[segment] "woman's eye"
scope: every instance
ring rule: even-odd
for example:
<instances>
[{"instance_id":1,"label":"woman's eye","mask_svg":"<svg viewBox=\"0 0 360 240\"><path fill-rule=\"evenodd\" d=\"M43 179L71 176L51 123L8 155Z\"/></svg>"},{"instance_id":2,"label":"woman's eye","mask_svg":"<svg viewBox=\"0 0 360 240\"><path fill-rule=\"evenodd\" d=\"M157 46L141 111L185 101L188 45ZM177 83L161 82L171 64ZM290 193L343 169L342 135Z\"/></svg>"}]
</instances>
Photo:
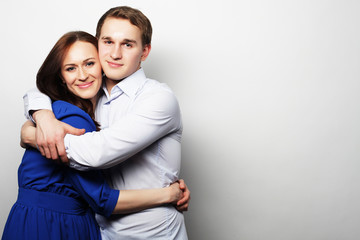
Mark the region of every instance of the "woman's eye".
<instances>
[{"instance_id":1,"label":"woman's eye","mask_svg":"<svg viewBox=\"0 0 360 240\"><path fill-rule=\"evenodd\" d=\"M95 62L89 62L85 64L87 65L85 66L91 66L95 65Z\"/></svg>"},{"instance_id":2,"label":"woman's eye","mask_svg":"<svg viewBox=\"0 0 360 240\"><path fill-rule=\"evenodd\" d=\"M74 70L76 68L74 67L69 67L65 69L65 70L69 72Z\"/></svg>"}]
</instances>

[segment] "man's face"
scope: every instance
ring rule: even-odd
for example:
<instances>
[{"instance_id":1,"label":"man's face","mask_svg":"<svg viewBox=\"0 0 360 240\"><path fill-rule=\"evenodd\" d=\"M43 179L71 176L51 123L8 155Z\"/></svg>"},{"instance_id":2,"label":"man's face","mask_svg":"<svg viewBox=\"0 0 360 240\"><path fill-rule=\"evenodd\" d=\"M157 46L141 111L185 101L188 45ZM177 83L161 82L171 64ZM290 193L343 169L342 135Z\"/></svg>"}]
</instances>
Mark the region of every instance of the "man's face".
<instances>
[{"instance_id":1,"label":"man's face","mask_svg":"<svg viewBox=\"0 0 360 240\"><path fill-rule=\"evenodd\" d=\"M102 27L99 39L99 57L104 72L108 79L108 80L117 82L127 77L132 74L140 68L141 62L145 60L150 51L150 45L146 46L142 46L141 36L141 32L139 28L131 24L129 20L117 18L107 18Z\"/></svg>"}]
</instances>

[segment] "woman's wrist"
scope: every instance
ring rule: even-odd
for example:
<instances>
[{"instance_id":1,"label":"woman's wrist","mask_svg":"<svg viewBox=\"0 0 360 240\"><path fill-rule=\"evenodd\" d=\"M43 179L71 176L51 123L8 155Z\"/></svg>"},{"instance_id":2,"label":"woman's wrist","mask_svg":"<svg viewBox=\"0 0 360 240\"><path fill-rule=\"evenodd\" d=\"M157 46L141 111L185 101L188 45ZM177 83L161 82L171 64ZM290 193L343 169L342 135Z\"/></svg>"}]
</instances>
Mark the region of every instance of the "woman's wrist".
<instances>
[{"instance_id":1,"label":"woman's wrist","mask_svg":"<svg viewBox=\"0 0 360 240\"><path fill-rule=\"evenodd\" d=\"M179 184L176 182L165 188L164 189L166 190L167 194L166 200L166 204L176 204L176 202L180 199L182 195L182 191L179 187Z\"/></svg>"}]
</instances>

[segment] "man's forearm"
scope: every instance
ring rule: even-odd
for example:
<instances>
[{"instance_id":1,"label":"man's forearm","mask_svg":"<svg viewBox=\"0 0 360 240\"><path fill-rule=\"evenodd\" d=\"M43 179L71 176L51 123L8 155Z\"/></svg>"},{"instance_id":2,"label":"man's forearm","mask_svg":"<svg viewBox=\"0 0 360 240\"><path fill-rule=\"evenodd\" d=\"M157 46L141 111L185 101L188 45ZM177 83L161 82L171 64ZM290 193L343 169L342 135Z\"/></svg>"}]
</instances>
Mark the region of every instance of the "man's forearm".
<instances>
[{"instance_id":1,"label":"man's forearm","mask_svg":"<svg viewBox=\"0 0 360 240\"><path fill-rule=\"evenodd\" d=\"M29 120L23 124L23 125L21 129L21 143L20 145L25 148L29 146L36 148L36 144L35 131L36 129L33 123Z\"/></svg>"},{"instance_id":2,"label":"man's forearm","mask_svg":"<svg viewBox=\"0 0 360 240\"><path fill-rule=\"evenodd\" d=\"M44 123L47 122L50 118L51 120L56 119L52 111L53 110L42 109L40 110L32 111L31 109L30 113L32 114L32 117L37 123L42 122Z\"/></svg>"}]
</instances>

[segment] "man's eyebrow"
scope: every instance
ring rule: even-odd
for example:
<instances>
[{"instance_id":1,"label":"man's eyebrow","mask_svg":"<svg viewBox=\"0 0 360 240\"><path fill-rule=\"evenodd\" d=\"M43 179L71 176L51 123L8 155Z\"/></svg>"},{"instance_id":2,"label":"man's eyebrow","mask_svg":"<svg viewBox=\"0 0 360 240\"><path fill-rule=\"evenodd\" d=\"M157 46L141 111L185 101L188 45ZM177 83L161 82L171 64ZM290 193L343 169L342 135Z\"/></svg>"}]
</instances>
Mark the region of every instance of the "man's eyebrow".
<instances>
[{"instance_id":1,"label":"man's eyebrow","mask_svg":"<svg viewBox=\"0 0 360 240\"><path fill-rule=\"evenodd\" d=\"M128 39L124 39L123 42L125 42L130 43L128 42L132 43L136 43L136 40Z\"/></svg>"},{"instance_id":2,"label":"man's eyebrow","mask_svg":"<svg viewBox=\"0 0 360 240\"><path fill-rule=\"evenodd\" d=\"M101 39L110 40L112 38L108 36L104 36L102 37L101 38Z\"/></svg>"},{"instance_id":3,"label":"man's eyebrow","mask_svg":"<svg viewBox=\"0 0 360 240\"><path fill-rule=\"evenodd\" d=\"M122 42L129 43L137 43L137 41L133 39L123 39ZM100 38L103 40L111 40L113 39L109 36L104 36Z\"/></svg>"}]
</instances>

